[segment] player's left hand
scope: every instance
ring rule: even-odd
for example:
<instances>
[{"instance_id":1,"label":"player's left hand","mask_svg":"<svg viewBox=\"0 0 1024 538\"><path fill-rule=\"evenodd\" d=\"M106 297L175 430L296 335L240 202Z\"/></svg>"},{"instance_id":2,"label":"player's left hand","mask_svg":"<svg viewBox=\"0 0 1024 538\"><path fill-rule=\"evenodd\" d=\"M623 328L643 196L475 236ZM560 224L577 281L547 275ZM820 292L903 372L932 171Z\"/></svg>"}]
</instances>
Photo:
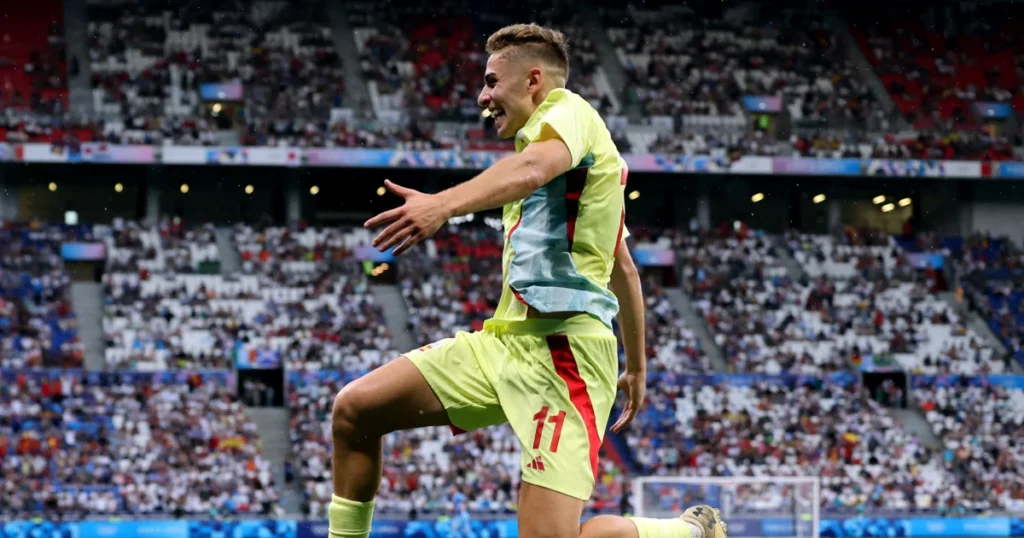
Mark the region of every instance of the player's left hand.
<instances>
[{"instance_id":1,"label":"player's left hand","mask_svg":"<svg viewBox=\"0 0 1024 538\"><path fill-rule=\"evenodd\" d=\"M363 227L370 228L390 223L387 227L375 237L371 244L381 252L397 245L394 254L399 255L420 241L434 234L449 218L446 210L435 195L425 193L398 185L385 179L385 188L406 200L402 206L381 213L365 222Z\"/></svg>"},{"instance_id":2,"label":"player's left hand","mask_svg":"<svg viewBox=\"0 0 1024 538\"><path fill-rule=\"evenodd\" d=\"M646 383L646 372L634 373L626 372L620 375L618 382L618 389L626 393L626 404L620 416L611 429L612 432L619 433L627 427L634 420L640 409L645 399Z\"/></svg>"}]
</instances>

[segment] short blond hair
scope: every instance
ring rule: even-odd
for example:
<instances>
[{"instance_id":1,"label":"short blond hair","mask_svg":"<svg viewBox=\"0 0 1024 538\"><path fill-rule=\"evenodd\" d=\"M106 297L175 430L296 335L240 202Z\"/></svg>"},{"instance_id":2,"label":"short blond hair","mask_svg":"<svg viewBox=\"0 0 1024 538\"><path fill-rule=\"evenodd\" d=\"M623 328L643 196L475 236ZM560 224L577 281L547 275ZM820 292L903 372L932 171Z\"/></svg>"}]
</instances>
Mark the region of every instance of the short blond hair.
<instances>
[{"instance_id":1,"label":"short blond hair","mask_svg":"<svg viewBox=\"0 0 1024 538\"><path fill-rule=\"evenodd\" d=\"M491 55L500 53L506 55L510 59L523 59L534 60L542 62L555 71L551 74L559 79L559 86L564 86L569 74L569 47L568 38L560 31L531 23L510 25L500 29L490 36L487 41L485 51Z\"/></svg>"}]
</instances>

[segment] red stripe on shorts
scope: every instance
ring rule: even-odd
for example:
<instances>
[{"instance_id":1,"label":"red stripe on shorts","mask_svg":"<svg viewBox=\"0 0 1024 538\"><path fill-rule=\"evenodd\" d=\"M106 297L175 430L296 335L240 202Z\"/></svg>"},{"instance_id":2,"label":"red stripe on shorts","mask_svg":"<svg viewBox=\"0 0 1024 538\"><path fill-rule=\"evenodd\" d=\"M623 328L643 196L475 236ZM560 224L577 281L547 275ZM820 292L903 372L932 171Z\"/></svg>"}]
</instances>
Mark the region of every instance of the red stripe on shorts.
<instances>
[{"instance_id":1,"label":"red stripe on shorts","mask_svg":"<svg viewBox=\"0 0 1024 538\"><path fill-rule=\"evenodd\" d=\"M557 374L567 385L571 402L584 421L589 441L589 454L592 471L596 481L598 470L598 459L601 442L596 423L596 416L586 383L581 376L567 336L555 334L547 336L547 342Z\"/></svg>"}]
</instances>

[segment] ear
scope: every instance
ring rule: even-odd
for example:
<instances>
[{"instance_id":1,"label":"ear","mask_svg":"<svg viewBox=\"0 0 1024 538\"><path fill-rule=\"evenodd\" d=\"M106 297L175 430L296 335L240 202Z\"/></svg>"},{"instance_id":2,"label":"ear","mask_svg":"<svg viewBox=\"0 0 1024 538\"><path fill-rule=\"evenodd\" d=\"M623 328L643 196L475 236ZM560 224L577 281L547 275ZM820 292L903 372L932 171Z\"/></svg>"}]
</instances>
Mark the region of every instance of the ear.
<instances>
[{"instance_id":1,"label":"ear","mask_svg":"<svg viewBox=\"0 0 1024 538\"><path fill-rule=\"evenodd\" d=\"M528 72L528 90L531 94L540 90L543 86L545 79L544 71L539 67L534 66Z\"/></svg>"}]
</instances>

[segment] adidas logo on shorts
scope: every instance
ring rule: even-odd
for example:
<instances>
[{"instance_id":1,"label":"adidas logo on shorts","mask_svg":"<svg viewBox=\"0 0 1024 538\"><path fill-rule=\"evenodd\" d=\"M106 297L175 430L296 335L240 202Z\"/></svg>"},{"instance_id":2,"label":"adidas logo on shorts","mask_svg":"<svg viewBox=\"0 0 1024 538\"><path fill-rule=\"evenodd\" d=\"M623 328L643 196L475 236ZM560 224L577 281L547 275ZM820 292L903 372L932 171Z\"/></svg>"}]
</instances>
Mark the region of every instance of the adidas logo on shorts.
<instances>
[{"instance_id":1,"label":"adidas logo on shorts","mask_svg":"<svg viewBox=\"0 0 1024 538\"><path fill-rule=\"evenodd\" d=\"M542 472L545 470L544 464L542 458L538 456L526 466L527 468L536 470Z\"/></svg>"}]
</instances>

